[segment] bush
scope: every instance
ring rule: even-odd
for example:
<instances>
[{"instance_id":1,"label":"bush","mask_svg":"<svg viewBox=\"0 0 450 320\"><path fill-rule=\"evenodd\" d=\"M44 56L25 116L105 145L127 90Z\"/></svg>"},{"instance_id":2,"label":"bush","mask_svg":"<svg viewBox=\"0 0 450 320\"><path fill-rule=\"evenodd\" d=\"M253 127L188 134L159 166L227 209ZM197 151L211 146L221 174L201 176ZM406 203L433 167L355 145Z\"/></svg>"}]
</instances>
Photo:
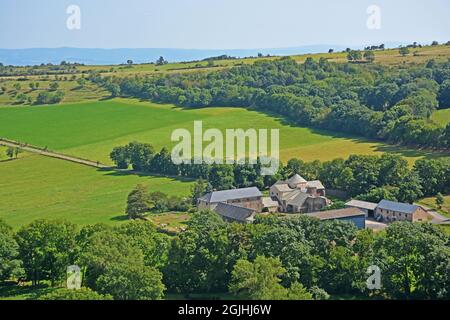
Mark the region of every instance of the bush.
<instances>
[{"instance_id":1,"label":"bush","mask_svg":"<svg viewBox=\"0 0 450 320\"><path fill-rule=\"evenodd\" d=\"M309 291L312 295L314 300L327 300L331 297L330 296L324 289L320 288L317 286L312 286Z\"/></svg>"},{"instance_id":2,"label":"bush","mask_svg":"<svg viewBox=\"0 0 450 320\"><path fill-rule=\"evenodd\" d=\"M64 93L61 91L57 91L53 93L47 92L43 92L39 93L36 99L36 104L54 104L58 103L62 101L64 97Z\"/></svg>"},{"instance_id":3,"label":"bush","mask_svg":"<svg viewBox=\"0 0 450 320\"><path fill-rule=\"evenodd\" d=\"M78 290L63 289L57 290L53 292L40 297L39 296L39 300L112 300L112 297L109 295L103 295L96 292L88 288L82 288Z\"/></svg>"}]
</instances>

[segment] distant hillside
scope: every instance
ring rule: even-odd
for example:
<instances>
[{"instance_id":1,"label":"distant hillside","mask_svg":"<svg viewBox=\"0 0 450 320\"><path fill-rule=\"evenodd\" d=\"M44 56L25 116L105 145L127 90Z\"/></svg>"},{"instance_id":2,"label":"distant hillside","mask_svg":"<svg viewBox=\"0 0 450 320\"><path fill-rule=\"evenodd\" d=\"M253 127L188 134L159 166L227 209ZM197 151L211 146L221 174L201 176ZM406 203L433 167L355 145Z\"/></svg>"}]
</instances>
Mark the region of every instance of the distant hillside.
<instances>
[{"instance_id":1,"label":"distant hillside","mask_svg":"<svg viewBox=\"0 0 450 320\"><path fill-rule=\"evenodd\" d=\"M331 47L336 51L344 50L346 46L328 45L311 45L289 48L255 49L206 50L196 49L145 48L129 49L131 48L117 49L75 48L41 48L19 49L0 49L0 63L7 65L16 65L20 66L33 65L39 65L43 63L49 63L58 64L62 61L82 63L88 65L108 65L125 63L129 59L136 63L146 63L153 62L161 56L170 62L175 62L199 60L209 57L224 55L239 57L257 56L258 53L274 55L292 55L327 52Z\"/></svg>"}]
</instances>

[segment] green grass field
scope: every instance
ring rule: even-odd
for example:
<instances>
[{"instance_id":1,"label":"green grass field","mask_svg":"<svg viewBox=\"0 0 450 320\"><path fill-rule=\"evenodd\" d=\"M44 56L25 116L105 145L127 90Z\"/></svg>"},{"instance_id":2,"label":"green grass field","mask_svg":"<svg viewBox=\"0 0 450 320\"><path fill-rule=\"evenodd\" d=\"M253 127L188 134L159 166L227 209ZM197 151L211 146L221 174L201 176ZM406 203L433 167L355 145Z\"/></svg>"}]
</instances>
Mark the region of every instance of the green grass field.
<instances>
[{"instance_id":1,"label":"green grass field","mask_svg":"<svg viewBox=\"0 0 450 320\"><path fill-rule=\"evenodd\" d=\"M127 195L137 183L141 183L148 186L149 191L160 191L169 194L188 196L190 192L191 182L159 177L132 175L110 171L101 171L85 166L37 155L23 154L16 160L0 162L0 217L13 227L18 227L40 218L60 218L82 225L97 223L113 224L126 220L124 213Z\"/></svg>"},{"instance_id":2,"label":"green grass field","mask_svg":"<svg viewBox=\"0 0 450 320\"><path fill-rule=\"evenodd\" d=\"M59 288L53 287L50 286L48 282L38 286L32 286L31 283L27 283L18 287L15 283L11 283L6 285L0 286L0 300L36 300L42 296L53 292L59 290Z\"/></svg>"},{"instance_id":3,"label":"green grass field","mask_svg":"<svg viewBox=\"0 0 450 320\"><path fill-rule=\"evenodd\" d=\"M190 218L189 214L185 213L177 212L166 212L168 213L154 214L150 214L146 217L151 221L158 227L164 230L171 232L179 232L181 228L186 228L187 222Z\"/></svg>"},{"instance_id":4,"label":"green grass field","mask_svg":"<svg viewBox=\"0 0 450 320\"><path fill-rule=\"evenodd\" d=\"M422 199L419 203L431 208L435 209L435 210L449 218L450 218L450 195L446 195L448 196L444 196L444 203L440 209L437 206L435 202L436 198L437 197L431 197Z\"/></svg>"},{"instance_id":5,"label":"green grass field","mask_svg":"<svg viewBox=\"0 0 450 320\"><path fill-rule=\"evenodd\" d=\"M5 161L9 159L8 158L6 155L6 149L8 148L1 146L0 147L0 163Z\"/></svg>"},{"instance_id":6,"label":"green grass field","mask_svg":"<svg viewBox=\"0 0 450 320\"><path fill-rule=\"evenodd\" d=\"M437 157L446 155L402 148L340 134L287 125L280 119L258 112L240 108L220 108L184 109L169 105L162 105L126 99L115 99L103 101L48 106L16 107L0 107L0 136L43 147L47 147L52 150L105 163L110 163L109 154L113 147L135 140L152 144L158 149L175 145L170 141L172 131L178 128L185 128L192 131L194 120L203 120L204 129L211 128L225 129L244 128L276 128L280 129L280 156L283 161L296 157L309 161L314 160L328 160L340 157L346 158L351 154L380 154L384 152L400 153L411 161L421 157Z\"/></svg>"},{"instance_id":7,"label":"green grass field","mask_svg":"<svg viewBox=\"0 0 450 320\"><path fill-rule=\"evenodd\" d=\"M441 109L443 110L438 110L433 113L431 117L432 120L437 123L443 125L441 126L445 126L450 123L450 109Z\"/></svg>"}]
</instances>

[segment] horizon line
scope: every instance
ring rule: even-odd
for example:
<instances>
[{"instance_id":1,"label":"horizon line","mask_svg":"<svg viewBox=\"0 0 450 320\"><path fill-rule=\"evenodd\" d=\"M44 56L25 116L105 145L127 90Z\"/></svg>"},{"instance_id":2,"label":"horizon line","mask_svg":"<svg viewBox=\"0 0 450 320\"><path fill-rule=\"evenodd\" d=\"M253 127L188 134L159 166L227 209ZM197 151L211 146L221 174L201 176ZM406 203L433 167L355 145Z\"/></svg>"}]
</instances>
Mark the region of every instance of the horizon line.
<instances>
[{"instance_id":1,"label":"horizon line","mask_svg":"<svg viewBox=\"0 0 450 320\"><path fill-rule=\"evenodd\" d=\"M324 46L332 48L333 47L362 47L372 45L375 43L365 44L336 44L318 43L316 44L309 44L293 46L273 47L264 47L242 48L194 48L172 47L86 47L68 46L46 47L33 47L11 48L4 48L0 47L0 50L24 50L47 49L80 49L103 50L187 50L194 51L192 50L203 51L222 51L227 50L234 51L243 50L241 51L262 50L280 50L302 48L307 47ZM385 42L381 41L377 44L390 44L397 45L404 42L400 41L393 41ZM428 45L420 42L416 42L419 44Z\"/></svg>"}]
</instances>

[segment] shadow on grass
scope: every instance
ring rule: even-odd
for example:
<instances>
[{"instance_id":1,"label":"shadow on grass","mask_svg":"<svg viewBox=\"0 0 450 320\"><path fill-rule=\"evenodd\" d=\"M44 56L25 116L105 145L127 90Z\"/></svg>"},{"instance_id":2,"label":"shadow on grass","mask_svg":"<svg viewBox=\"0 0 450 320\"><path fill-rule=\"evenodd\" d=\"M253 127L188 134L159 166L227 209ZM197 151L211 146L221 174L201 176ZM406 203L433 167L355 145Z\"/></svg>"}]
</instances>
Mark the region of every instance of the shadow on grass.
<instances>
[{"instance_id":1,"label":"shadow on grass","mask_svg":"<svg viewBox=\"0 0 450 320\"><path fill-rule=\"evenodd\" d=\"M249 110L272 117L281 124L293 128L307 128L314 134L325 135L337 139L345 139L357 144L368 143L377 144L373 147L373 151L385 153L391 153L400 155L404 157L415 158L423 157L424 158L429 159L450 158L450 150L437 150L405 146L390 144L386 141L383 141L375 138L365 137L344 133L322 129L306 126L302 126L297 124L291 120L277 114L271 112L254 109L249 109Z\"/></svg>"},{"instance_id":2,"label":"shadow on grass","mask_svg":"<svg viewBox=\"0 0 450 320\"><path fill-rule=\"evenodd\" d=\"M389 153L396 153L401 155L405 157L423 157L427 159L431 159L448 158L450 157L450 151L437 150L423 149L411 149L407 147L403 146L390 145L386 144L380 144L376 149L377 151Z\"/></svg>"},{"instance_id":3,"label":"shadow on grass","mask_svg":"<svg viewBox=\"0 0 450 320\"><path fill-rule=\"evenodd\" d=\"M116 177L121 177L125 176L134 175L139 177L160 178L164 178L174 182L176 181L181 182L192 182L196 180L193 178L184 177L176 176L169 176L161 174L154 173L136 172L138 171L128 170L116 170L113 168L106 168L104 169L97 169L97 171L102 172L103 172L105 176Z\"/></svg>"},{"instance_id":4,"label":"shadow on grass","mask_svg":"<svg viewBox=\"0 0 450 320\"><path fill-rule=\"evenodd\" d=\"M97 100L100 101L107 101L112 100L115 98L111 96L105 96L107 97L102 97Z\"/></svg>"},{"instance_id":5,"label":"shadow on grass","mask_svg":"<svg viewBox=\"0 0 450 320\"><path fill-rule=\"evenodd\" d=\"M10 282L0 286L0 297L3 298L15 300L37 300L38 298L55 290L57 290L57 288L50 287L46 284L42 284L37 286L25 285L27 286L20 286L15 283Z\"/></svg>"},{"instance_id":6,"label":"shadow on grass","mask_svg":"<svg viewBox=\"0 0 450 320\"><path fill-rule=\"evenodd\" d=\"M120 215L110 218L111 221L116 221L118 222L127 221L129 220L127 215L123 214L121 215Z\"/></svg>"},{"instance_id":7,"label":"shadow on grass","mask_svg":"<svg viewBox=\"0 0 450 320\"><path fill-rule=\"evenodd\" d=\"M248 111L257 113L264 116L268 116L278 122L280 125L291 128L306 128L313 134L327 136L333 139L345 139L355 143L367 143L378 144L373 147L374 151L382 152L395 153L407 157L423 157L429 159L445 157L450 157L450 151L442 151L427 149L421 149L414 147L402 146L390 144L386 141L379 140L375 137L365 137L347 133L334 131L310 126L301 125L292 120L287 117L268 110L265 110L249 107L217 106L195 107L185 107L177 105L154 102L147 99L138 99L138 101L151 103L161 105L168 106L172 109L187 111L192 110L199 110L209 108L229 108L244 109Z\"/></svg>"},{"instance_id":8,"label":"shadow on grass","mask_svg":"<svg viewBox=\"0 0 450 320\"><path fill-rule=\"evenodd\" d=\"M374 151L383 152L396 153L406 157L422 157L430 159L445 157L450 157L450 151L443 151L428 149L421 149L414 147L402 146L390 144L386 141L380 140L375 137L365 137L347 133L334 131L310 126L301 125L292 120L287 117L268 110L263 110L255 108L235 107L236 108L243 109L263 115L271 117L281 125L292 128L304 128L309 129L311 133L330 137L334 139L345 139L355 143L368 143L379 144L374 149ZM176 108L184 110L191 110L209 108L214 108L214 106L210 107L185 107L175 106ZM232 106L226 106L232 108Z\"/></svg>"}]
</instances>

